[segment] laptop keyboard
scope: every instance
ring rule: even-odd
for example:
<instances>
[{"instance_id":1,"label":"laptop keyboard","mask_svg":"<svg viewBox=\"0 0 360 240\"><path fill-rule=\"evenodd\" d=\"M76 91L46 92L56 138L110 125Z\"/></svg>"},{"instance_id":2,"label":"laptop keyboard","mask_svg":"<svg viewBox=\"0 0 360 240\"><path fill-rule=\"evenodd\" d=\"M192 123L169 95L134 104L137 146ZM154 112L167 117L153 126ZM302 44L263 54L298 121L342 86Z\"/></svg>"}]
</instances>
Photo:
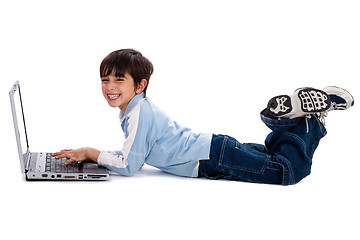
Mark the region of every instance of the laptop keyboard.
<instances>
[{"instance_id":1,"label":"laptop keyboard","mask_svg":"<svg viewBox=\"0 0 360 240\"><path fill-rule=\"evenodd\" d=\"M79 172L80 168L79 167L79 163L77 162L73 162L67 165L64 165L64 163L69 159L65 158L55 159L55 157L51 156L51 153L47 153L46 158L46 164L45 171L47 172L66 173L72 173Z\"/></svg>"}]
</instances>

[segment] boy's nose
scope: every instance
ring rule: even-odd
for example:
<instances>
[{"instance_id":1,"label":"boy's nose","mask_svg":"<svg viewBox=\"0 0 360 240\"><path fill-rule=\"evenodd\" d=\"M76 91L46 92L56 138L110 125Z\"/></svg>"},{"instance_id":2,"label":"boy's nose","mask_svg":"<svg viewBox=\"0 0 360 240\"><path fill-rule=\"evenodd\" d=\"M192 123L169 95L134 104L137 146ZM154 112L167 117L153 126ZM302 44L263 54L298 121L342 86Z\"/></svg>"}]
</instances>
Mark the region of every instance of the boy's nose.
<instances>
[{"instance_id":1,"label":"boy's nose","mask_svg":"<svg viewBox=\"0 0 360 240\"><path fill-rule=\"evenodd\" d=\"M115 90L116 86L115 88L115 84L111 84L111 82L108 86L108 90Z\"/></svg>"}]
</instances>

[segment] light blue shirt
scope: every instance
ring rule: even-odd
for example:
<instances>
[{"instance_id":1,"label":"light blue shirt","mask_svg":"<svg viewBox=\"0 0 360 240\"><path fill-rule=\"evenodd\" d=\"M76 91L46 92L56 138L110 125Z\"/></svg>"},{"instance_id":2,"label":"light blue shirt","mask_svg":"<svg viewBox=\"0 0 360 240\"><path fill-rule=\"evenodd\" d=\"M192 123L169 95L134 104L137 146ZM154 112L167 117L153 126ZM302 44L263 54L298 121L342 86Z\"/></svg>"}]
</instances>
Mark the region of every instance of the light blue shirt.
<instances>
[{"instance_id":1,"label":"light blue shirt","mask_svg":"<svg viewBox=\"0 0 360 240\"><path fill-rule=\"evenodd\" d=\"M162 111L141 93L133 98L128 105L125 113L120 112L120 116L121 126L125 135L125 141L121 151L102 151L98 158L98 164L104 166L110 170L122 175L131 176L141 169L144 163L155 167L169 173L181 176L192 177L198 177L198 172L199 160L208 160L209 157L212 135L208 133L196 134L192 132L189 128L183 127L173 121Z\"/></svg>"}]
</instances>

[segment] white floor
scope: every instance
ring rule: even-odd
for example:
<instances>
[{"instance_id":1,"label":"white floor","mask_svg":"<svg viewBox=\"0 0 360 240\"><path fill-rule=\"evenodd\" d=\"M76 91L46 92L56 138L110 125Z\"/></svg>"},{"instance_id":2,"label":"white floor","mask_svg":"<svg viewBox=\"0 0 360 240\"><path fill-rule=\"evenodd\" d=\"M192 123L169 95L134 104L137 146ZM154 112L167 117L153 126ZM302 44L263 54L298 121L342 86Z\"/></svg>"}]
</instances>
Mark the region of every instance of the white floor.
<instances>
[{"instance_id":1,"label":"white floor","mask_svg":"<svg viewBox=\"0 0 360 240\"><path fill-rule=\"evenodd\" d=\"M92 239L116 237L121 236L128 239L140 239L154 237L161 239L194 239L203 238L212 239L236 237L248 239L286 239L290 236L295 239L330 237L352 239L356 239L359 211L359 202L357 170L353 168L345 169L341 166L327 166L323 163L315 163L312 175L297 185L288 187L253 184L237 182L182 178L169 175L147 166L135 176L130 178L115 176L108 182L24 182L16 164L10 164L7 173L2 174L2 192L1 208L3 224L2 236L9 234L16 238L39 232L39 239L46 239L56 231L54 239L62 239L67 237ZM336 172L340 172L337 177L331 175ZM16 158L15 154L10 154L11 159ZM354 160L348 160L349 164Z\"/></svg>"}]
</instances>

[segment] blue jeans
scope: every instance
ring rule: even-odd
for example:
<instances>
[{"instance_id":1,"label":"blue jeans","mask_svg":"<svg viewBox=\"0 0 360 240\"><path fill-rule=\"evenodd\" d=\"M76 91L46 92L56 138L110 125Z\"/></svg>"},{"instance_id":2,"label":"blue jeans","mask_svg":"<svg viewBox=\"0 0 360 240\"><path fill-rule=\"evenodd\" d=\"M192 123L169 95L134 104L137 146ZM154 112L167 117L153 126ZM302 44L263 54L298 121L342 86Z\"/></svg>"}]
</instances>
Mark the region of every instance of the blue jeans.
<instances>
[{"instance_id":1,"label":"blue jeans","mask_svg":"<svg viewBox=\"0 0 360 240\"><path fill-rule=\"evenodd\" d=\"M288 185L295 184L310 174L313 154L317 147L321 138L326 135L326 130L323 125L315 115L308 119L304 118L286 119L279 120L270 117L267 108L261 112L261 119L272 131L267 137L264 145L249 143L242 144L232 137L224 135L213 135L210 153L210 159L200 161L199 172L199 177L203 177L211 179L225 179L257 183L276 184Z\"/></svg>"}]
</instances>

